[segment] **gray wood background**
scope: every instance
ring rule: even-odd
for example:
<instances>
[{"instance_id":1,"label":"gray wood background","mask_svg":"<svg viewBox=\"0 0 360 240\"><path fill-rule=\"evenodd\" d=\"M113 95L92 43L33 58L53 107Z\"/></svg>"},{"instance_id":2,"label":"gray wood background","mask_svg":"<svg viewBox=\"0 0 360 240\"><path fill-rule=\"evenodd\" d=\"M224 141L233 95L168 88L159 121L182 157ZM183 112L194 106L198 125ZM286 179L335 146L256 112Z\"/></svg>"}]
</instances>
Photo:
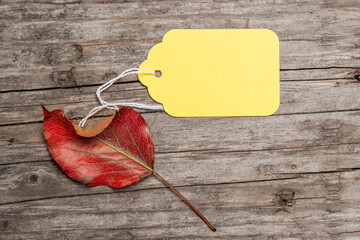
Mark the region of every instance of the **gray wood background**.
<instances>
[{"instance_id":1,"label":"gray wood background","mask_svg":"<svg viewBox=\"0 0 360 240\"><path fill-rule=\"evenodd\" d=\"M179 1L71 0L1 0L0 5L0 180L0 239L273 239L360 239L360 0L303 1L291 0L215 1L209 0ZM281 105L278 111L271 117L223 118L172 118L163 112L141 111L153 133L156 155L155 168L204 213L218 230L214 233L179 199L153 176L123 189L112 189L104 186L87 187L69 179L51 159L43 137L41 103L50 109L63 108L68 117L77 121L97 104L94 92L99 85L127 68L139 66L152 46L160 41L167 31L175 28L270 28L278 34L280 41L281 75ZM123 79L103 95L106 99L152 103L147 91L133 75ZM92 120L96 121L112 112L104 111Z\"/></svg>"}]
</instances>

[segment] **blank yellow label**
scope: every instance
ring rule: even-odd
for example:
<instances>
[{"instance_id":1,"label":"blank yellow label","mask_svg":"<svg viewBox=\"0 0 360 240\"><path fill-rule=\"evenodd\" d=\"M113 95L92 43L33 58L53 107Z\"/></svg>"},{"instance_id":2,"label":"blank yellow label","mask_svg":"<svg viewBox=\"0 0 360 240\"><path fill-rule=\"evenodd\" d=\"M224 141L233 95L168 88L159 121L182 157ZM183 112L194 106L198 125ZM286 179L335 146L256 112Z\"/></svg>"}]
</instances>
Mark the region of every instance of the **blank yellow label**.
<instances>
[{"instance_id":1,"label":"blank yellow label","mask_svg":"<svg viewBox=\"0 0 360 240\"><path fill-rule=\"evenodd\" d=\"M152 71L159 70L162 74L160 78L150 74L139 73L138 78L148 89L150 96L156 101L163 104L165 111L172 116L181 117L234 116L264 116L273 114L278 108L280 100L279 75L279 41L277 35L269 29L216 29L212 30L188 29L178 29L167 32L162 42L156 45L150 50L147 60L140 65L139 71Z\"/></svg>"}]
</instances>

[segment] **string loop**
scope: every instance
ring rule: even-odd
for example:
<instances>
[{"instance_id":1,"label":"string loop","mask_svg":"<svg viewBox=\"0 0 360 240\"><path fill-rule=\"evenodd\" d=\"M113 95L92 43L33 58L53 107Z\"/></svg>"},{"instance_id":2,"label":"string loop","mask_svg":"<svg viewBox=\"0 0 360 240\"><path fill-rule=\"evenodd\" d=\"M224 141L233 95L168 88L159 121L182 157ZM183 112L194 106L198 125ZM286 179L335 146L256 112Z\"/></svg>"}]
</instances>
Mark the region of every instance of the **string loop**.
<instances>
[{"instance_id":1,"label":"string loop","mask_svg":"<svg viewBox=\"0 0 360 240\"><path fill-rule=\"evenodd\" d=\"M163 110L163 106L161 105L149 105L140 103L130 102L115 102L111 103L106 101L102 99L101 94L104 91L110 87L118 80L128 75L133 74L143 73L155 75L155 72L151 72L141 71L140 72L138 68L131 68L122 72L121 74L105 83L98 88L96 92L96 95L101 105L93 108L79 123L79 126L82 127L84 126L87 120L98 112L106 108L112 110L119 110L118 106L123 106L137 108L141 109L158 110Z\"/></svg>"}]
</instances>

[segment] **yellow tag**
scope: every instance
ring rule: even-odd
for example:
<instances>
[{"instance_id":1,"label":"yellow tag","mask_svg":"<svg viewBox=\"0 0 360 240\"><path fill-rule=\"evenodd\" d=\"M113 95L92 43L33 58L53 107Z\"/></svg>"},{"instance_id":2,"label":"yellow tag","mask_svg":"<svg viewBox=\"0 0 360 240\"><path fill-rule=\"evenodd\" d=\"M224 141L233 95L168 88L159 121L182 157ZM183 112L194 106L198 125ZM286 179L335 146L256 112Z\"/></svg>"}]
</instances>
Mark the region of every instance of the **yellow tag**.
<instances>
[{"instance_id":1,"label":"yellow tag","mask_svg":"<svg viewBox=\"0 0 360 240\"><path fill-rule=\"evenodd\" d=\"M278 108L280 100L279 77L279 40L275 33L266 29L242 29L186 30L176 29L166 33L162 42L156 45L150 50L147 60L140 65L139 71L161 71L161 77L143 73L138 74L139 79L148 89L150 96L156 101L163 104L165 111L172 116L183 117L230 116L264 116L273 114Z\"/></svg>"}]
</instances>

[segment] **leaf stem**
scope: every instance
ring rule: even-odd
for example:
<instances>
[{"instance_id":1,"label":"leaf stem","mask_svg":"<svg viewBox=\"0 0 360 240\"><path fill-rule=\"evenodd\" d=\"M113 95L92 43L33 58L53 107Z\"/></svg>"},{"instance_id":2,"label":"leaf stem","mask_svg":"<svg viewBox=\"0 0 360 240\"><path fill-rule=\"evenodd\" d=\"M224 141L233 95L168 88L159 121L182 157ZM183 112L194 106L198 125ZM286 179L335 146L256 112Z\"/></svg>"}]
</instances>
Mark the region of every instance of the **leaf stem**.
<instances>
[{"instance_id":1,"label":"leaf stem","mask_svg":"<svg viewBox=\"0 0 360 240\"><path fill-rule=\"evenodd\" d=\"M95 137L96 139L112 148L116 151L124 155L130 159L134 161L146 169L151 172L162 182L167 186L179 197L199 216L207 225L211 230L215 232L216 230L208 220L202 215L200 211L195 208L195 206L193 206L189 200L188 200L177 190L168 182L163 178L156 172L152 168L145 164L128 154L123 151L122 151L115 146L102 139L98 137Z\"/></svg>"},{"instance_id":2,"label":"leaf stem","mask_svg":"<svg viewBox=\"0 0 360 240\"><path fill-rule=\"evenodd\" d=\"M179 197L197 214L207 225L211 230L215 232L216 230L212 225L202 214L199 210L197 210L195 206L191 204L192 203L188 200L176 189L168 182L163 178L156 172L153 169L153 174L162 182L167 186Z\"/></svg>"}]
</instances>

